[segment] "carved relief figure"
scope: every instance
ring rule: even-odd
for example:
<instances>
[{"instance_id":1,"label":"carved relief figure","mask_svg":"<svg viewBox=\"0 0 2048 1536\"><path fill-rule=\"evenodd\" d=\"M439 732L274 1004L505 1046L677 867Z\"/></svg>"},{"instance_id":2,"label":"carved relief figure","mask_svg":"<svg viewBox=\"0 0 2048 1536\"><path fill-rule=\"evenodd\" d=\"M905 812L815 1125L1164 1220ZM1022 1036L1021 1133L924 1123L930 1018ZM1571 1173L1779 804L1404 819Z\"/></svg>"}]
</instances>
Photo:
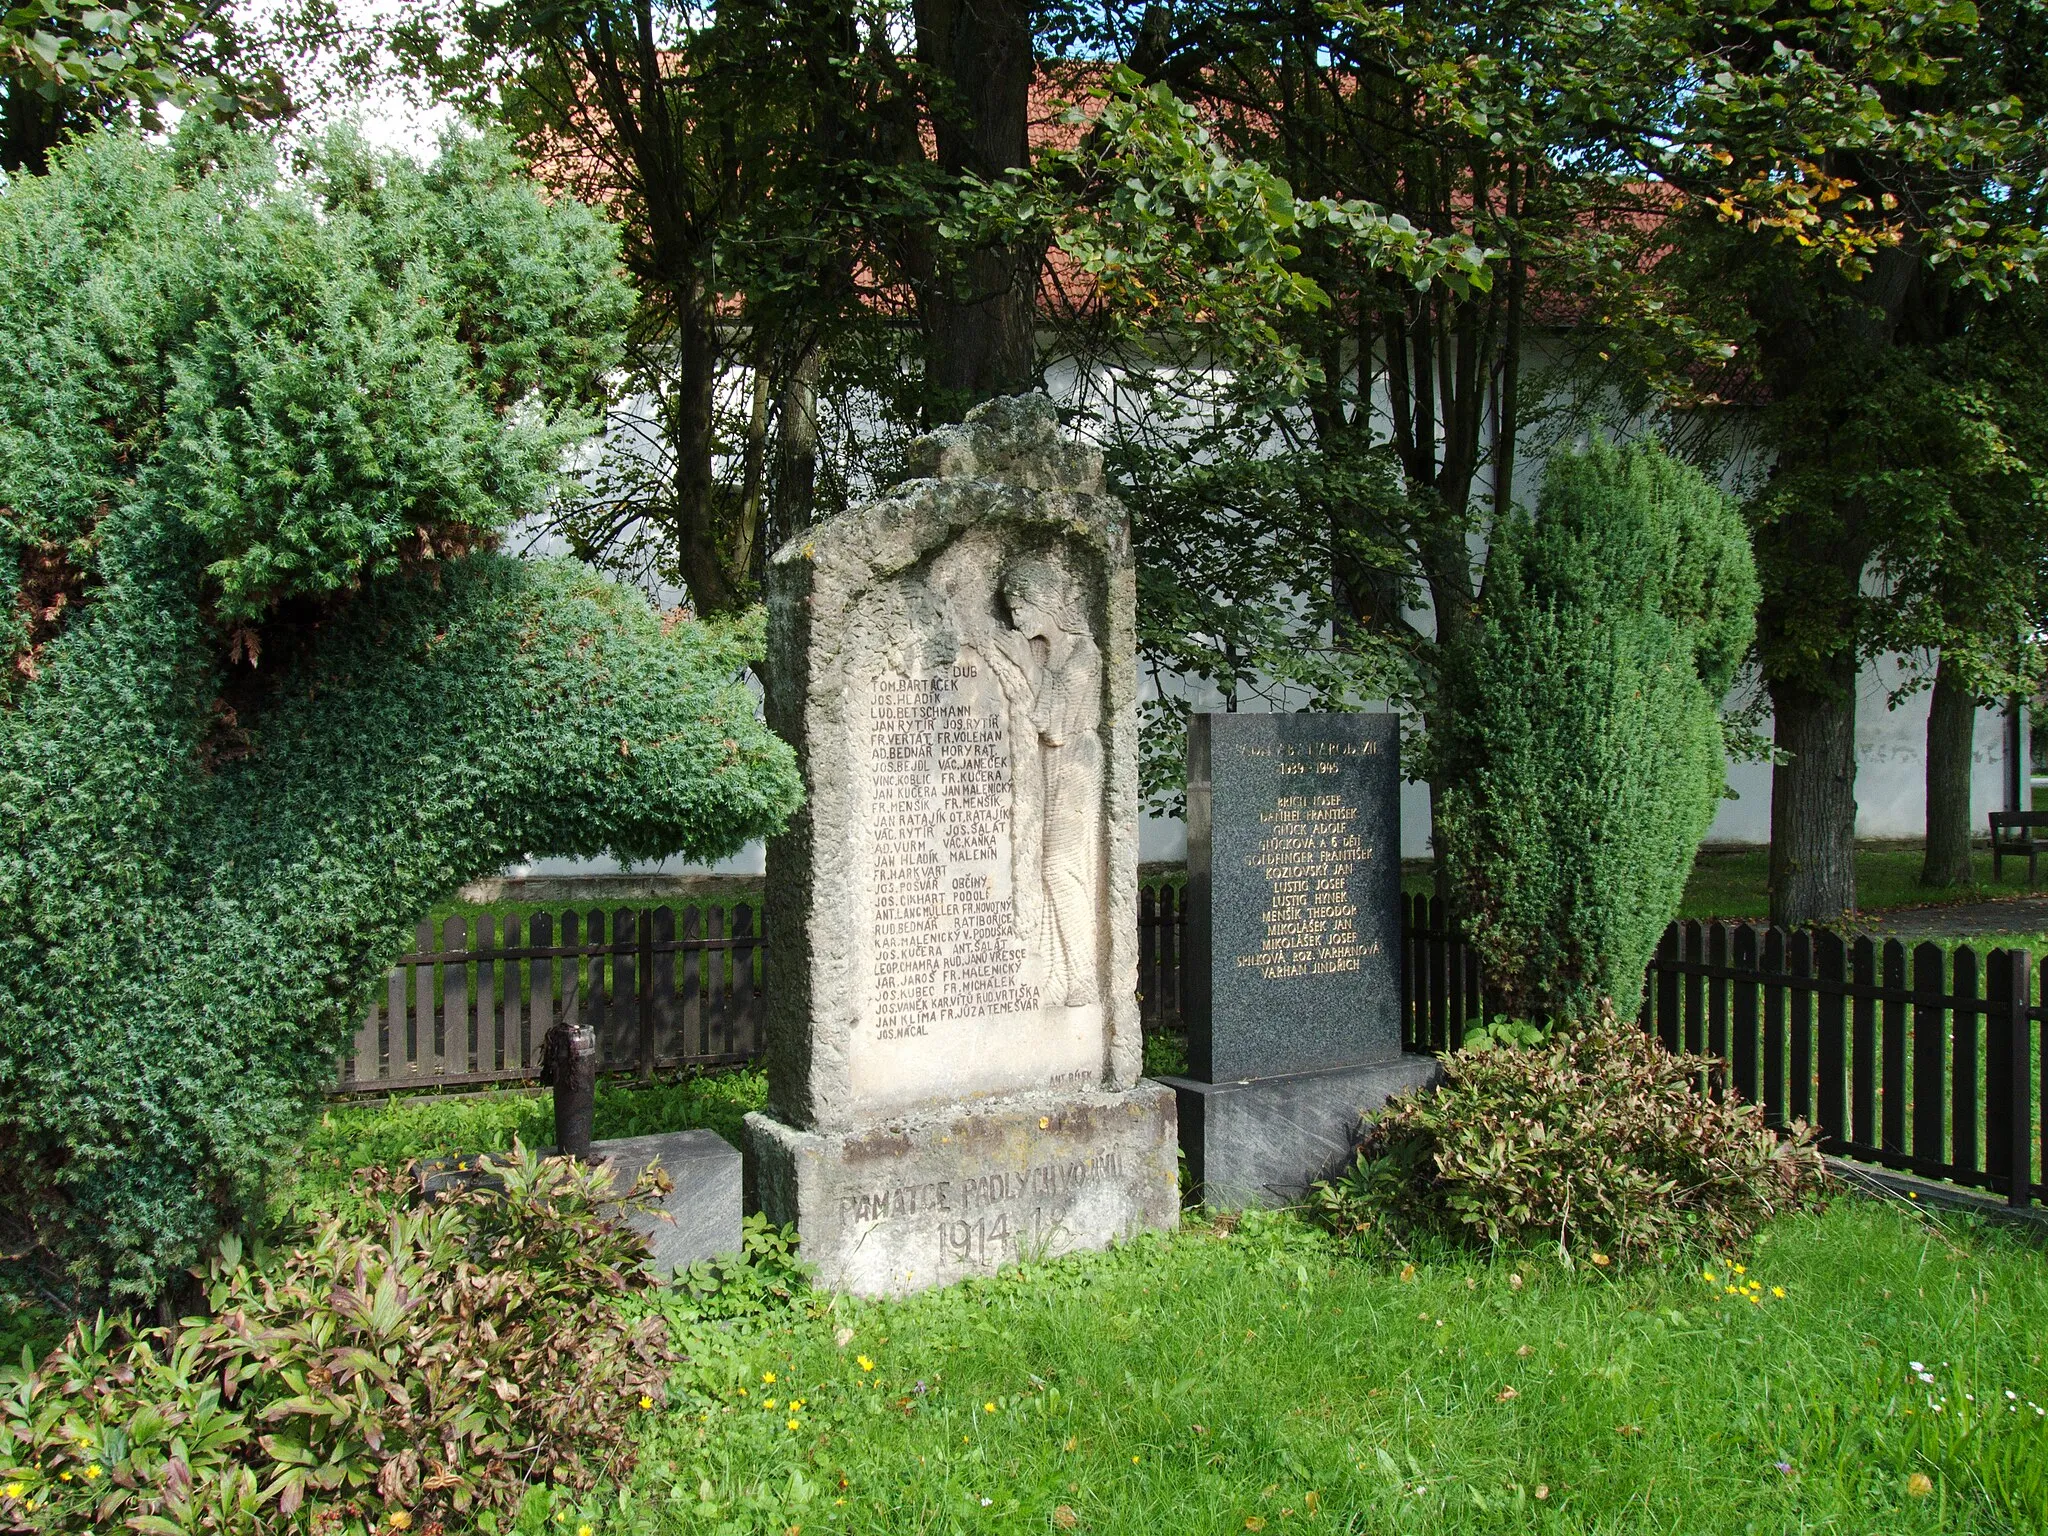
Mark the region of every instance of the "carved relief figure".
<instances>
[{"instance_id":1,"label":"carved relief figure","mask_svg":"<svg viewBox=\"0 0 2048 1536\"><path fill-rule=\"evenodd\" d=\"M1043 1006L1081 1006L1099 1002L1096 886L1103 757L1099 728L1103 663L1092 635L1079 585L1069 571L1046 556L1024 555L1008 563L996 588L1010 625L976 624L962 636L986 658L1002 685L1016 723L1015 806L1012 825L1018 930L1043 970L1040 996ZM1035 739L1038 749L1033 763L1024 745Z\"/></svg>"}]
</instances>

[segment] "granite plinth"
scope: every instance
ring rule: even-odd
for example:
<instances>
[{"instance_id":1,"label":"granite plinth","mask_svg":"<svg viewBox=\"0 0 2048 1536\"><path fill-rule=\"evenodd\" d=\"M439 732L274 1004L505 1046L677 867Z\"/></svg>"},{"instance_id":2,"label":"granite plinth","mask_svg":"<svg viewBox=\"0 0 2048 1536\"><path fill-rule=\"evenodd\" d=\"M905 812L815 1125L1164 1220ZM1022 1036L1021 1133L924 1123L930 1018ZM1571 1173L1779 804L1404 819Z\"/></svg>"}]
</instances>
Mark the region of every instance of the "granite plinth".
<instances>
[{"instance_id":1,"label":"granite plinth","mask_svg":"<svg viewBox=\"0 0 2048 1536\"><path fill-rule=\"evenodd\" d=\"M698 1129L593 1142L591 1157L611 1170L615 1188L627 1188L649 1164L658 1162L674 1186L664 1198L628 1212L627 1223L649 1243L651 1267L665 1274L719 1254L738 1251L742 1240L742 1160L740 1152L713 1131Z\"/></svg>"},{"instance_id":2,"label":"granite plinth","mask_svg":"<svg viewBox=\"0 0 2048 1536\"><path fill-rule=\"evenodd\" d=\"M1143 1230L1172 1230L1179 1215L1175 1096L1164 1086L1143 1081L1129 1091L1025 1096L958 1106L845 1131L806 1131L759 1113L747 1116L747 1148L761 1208L774 1223L795 1222L802 1234L801 1254L825 1287L865 1294L899 1295L1024 1261L1100 1247Z\"/></svg>"},{"instance_id":3,"label":"granite plinth","mask_svg":"<svg viewBox=\"0 0 2048 1536\"><path fill-rule=\"evenodd\" d=\"M1162 1079L1177 1095L1181 1141L1196 1196L1212 1210L1285 1205L1299 1201L1311 1183L1339 1172L1352 1158L1362 1118L1378 1112L1390 1096L1434 1084L1440 1072L1434 1058L1410 1055L1386 1062L1222 1083L1179 1077Z\"/></svg>"},{"instance_id":4,"label":"granite plinth","mask_svg":"<svg viewBox=\"0 0 2048 1536\"><path fill-rule=\"evenodd\" d=\"M1190 720L1187 794L1189 1078L1218 1083L1390 1061L1400 1053L1399 720L1394 714L1197 714Z\"/></svg>"}]
</instances>

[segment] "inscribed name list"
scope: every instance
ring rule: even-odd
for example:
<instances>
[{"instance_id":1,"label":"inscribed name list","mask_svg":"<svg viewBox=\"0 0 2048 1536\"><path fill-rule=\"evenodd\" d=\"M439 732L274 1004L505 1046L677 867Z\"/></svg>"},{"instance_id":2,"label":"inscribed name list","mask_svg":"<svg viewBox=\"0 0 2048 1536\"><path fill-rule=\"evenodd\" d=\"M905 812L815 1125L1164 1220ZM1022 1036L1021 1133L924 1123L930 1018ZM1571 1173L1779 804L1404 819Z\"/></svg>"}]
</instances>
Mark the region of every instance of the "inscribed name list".
<instances>
[{"instance_id":1,"label":"inscribed name list","mask_svg":"<svg viewBox=\"0 0 2048 1536\"><path fill-rule=\"evenodd\" d=\"M1044 975L1019 930L1014 884L1015 764L1011 710L992 670L964 647L955 662L929 675L883 675L874 684L869 762L870 891L873 941L868 1007L853 1046L855 1091L872 1105L913 1104L937 1089L986 1092L1047 1086L1079 1074L1092 1079L1100 1049L1085 1038L1090 1021L1099 1032L1100 1009L1041 1009L1037 977Z\"/></svg>"},{"instance_id":2,"label":"inscribed name list","mask_svg":"<svg viewBox=\"0 0 2048 1536\"><path fill-rule=\"evenodd\" d=\"M1375 851L1360 832L1360 807L1340 793L1285 795L1258 820L1268 829L1256 851L1245 859L1246 866L1266 875L1270 896L1263 912L1260 948L1234 958L1238 967L1254 969L1264 980L1359 971L1362 961L1380 953L1380 943L1363 941L1358 928L1359 908L1352 894L1352 873L1373 858Z\"/></svg>"}]
</instances>

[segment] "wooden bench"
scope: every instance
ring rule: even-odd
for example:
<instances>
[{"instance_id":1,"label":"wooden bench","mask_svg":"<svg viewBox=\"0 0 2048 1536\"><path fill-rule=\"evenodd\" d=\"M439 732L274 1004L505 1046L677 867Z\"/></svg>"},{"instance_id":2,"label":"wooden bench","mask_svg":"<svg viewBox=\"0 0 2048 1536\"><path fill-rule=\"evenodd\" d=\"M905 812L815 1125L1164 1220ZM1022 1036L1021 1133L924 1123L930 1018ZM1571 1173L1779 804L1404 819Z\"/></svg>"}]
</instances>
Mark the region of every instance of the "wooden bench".
<instances>
[{"instance_id":1,"label":"wooden bench","mask_svg":"<svg viewBox=\"0 0 2048 1536\"><path fill-rule=\"evenodd\" d=\"M1994 879L2002 879L2002 856L2025 854L2029 863L2029 886L2037 883L2038 858L2045 841L2037 834L2048 827L2048 812L2035 811L1990 813L1991 846L1994 860Z\"/></svg>"}]
</instances>

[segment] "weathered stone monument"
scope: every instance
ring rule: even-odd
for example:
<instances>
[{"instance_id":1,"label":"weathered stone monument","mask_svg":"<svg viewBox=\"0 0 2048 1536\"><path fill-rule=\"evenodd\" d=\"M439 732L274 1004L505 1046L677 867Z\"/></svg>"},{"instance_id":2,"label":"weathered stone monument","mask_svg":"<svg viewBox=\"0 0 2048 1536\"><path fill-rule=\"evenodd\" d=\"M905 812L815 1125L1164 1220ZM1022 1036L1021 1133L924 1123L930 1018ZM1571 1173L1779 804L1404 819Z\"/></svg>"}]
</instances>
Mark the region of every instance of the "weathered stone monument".
<instances>
[{"instance_id":1,"label":"weathered stone monument","mask_svg":"<svg viewBox=\"0 0 2048 1536\"><path fill-rule=\"evenodd\" d=\"M762 1210L801 1229L804 1255L826 1285L867 1293L899 1293L1178 1221L1173 1092L1143 1082L1136 996L1136 749L1133 569L1126 516L1101 489L1100 455L1060 437L1050 402L1037 396L994 401L913 445L913 478L874 503L820 523L778 551L769 564L768 720L804 762L807 807L768 852L768 1112L747 1117L750 1175Z\"/></svg>"},{"instance_id":2,"label":"weathered stone monument","mask_svg":"<svg viewBox=\"0 0 2048 1536\"><path fill-rule=\"evenodd\" d=\"M1167 1080L1178 1094L1181 1139L1197 1194L1213 1208L1286 1203L1348 1159L1361 1114L1378 1109L1388 1096L1431 1079L1433 1061L1402 1055L1400 1044L1399 728L1394 714L1196 714L1190 720L1187 791L1188 869L1187 899L1189 1074Z\"/></svg>"}]
</instances>

